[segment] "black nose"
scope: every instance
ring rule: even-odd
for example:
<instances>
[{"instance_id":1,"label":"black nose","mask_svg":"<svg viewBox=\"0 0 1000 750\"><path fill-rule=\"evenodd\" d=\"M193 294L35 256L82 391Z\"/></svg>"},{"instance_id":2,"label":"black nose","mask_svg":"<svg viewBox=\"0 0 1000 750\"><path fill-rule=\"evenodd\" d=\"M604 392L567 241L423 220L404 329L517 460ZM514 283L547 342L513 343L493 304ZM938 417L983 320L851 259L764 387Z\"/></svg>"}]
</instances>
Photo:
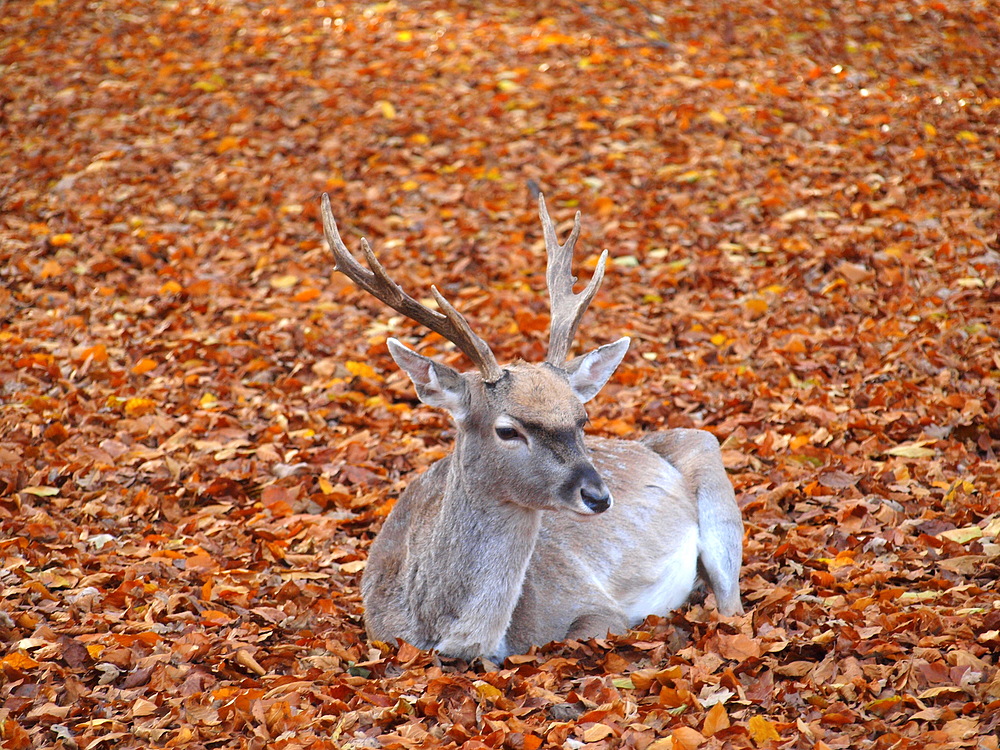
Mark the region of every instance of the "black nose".
<instances>
[{"instance_id":1,"label":"black nose","mask_svg":"<svg viewBox=\"0 0 1000 750\"><path fill-rule=\"evenodd\" d=\"M603 483L599 486L590 487L586 486L582 487L580 491L582 500L588 509L595 513L601 513L607 510L611 504L611 497Z\"/></svg>"}]
</instances>

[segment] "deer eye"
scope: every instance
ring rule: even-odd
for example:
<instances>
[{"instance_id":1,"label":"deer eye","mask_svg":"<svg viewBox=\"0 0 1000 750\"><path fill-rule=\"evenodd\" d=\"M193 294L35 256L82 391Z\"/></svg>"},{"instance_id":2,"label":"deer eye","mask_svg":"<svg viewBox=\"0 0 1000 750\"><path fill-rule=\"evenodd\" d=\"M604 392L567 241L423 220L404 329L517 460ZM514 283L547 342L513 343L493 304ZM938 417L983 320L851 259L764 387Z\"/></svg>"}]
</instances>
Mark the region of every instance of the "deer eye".
<instances>
[{"instance_id":1,"label":"deer eye","mask_svg":"<svg viewBox=\"0 0 1000 750\"><path fill-rule=\"evenodd\" d=\"M516 440L521 438L520 433L515 428L507 426L498 426L495 431L497 435L501 440L508 441Z\"/></svg>"}]
</instances>

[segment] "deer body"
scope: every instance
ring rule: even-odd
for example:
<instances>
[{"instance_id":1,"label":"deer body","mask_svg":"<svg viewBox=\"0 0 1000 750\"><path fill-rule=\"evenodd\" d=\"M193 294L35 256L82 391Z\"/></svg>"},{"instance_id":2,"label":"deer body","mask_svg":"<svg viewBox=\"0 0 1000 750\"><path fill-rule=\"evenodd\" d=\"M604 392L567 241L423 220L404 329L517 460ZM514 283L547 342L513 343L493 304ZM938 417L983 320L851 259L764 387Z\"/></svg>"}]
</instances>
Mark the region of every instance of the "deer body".
<instances>
[{"instance_id":1,"label":"deer body","mask_svg":"<svg viewBox=\"0 0 1000 750\"><path fill-rule=\"evenodd\" d=\"M457 425L456 449L411 482L396 504L371 547L361 586L369 637L387 642L396 638L452 656L501 658L553 640L592 637L625 630L650 614L664 614L687 601L700 576L709 583L722 614L742 613L738 582L742 551L742 522L714 435L698 430L673 430L650 434L640 442L584 437L585 403L603 387L627 351L628 339L621 339L567 362L566 354L583 312L600 283L606 252L588 288L573 295L569 264L579 228L579 216L567 245L559 246L543 202L540 207L549 255L548 283L553 302L553 323L547 363L501 366L460 315L434 291L443 315L422 307L390 281L366 243L362 244L372 272L360 267L342 244L324 196L324 225L340 269L375 296L454 341L479 366L479 373L461 373L389 339L390 354L413 381L422 402L448 410Z\"/></svg>"}]
</instances>

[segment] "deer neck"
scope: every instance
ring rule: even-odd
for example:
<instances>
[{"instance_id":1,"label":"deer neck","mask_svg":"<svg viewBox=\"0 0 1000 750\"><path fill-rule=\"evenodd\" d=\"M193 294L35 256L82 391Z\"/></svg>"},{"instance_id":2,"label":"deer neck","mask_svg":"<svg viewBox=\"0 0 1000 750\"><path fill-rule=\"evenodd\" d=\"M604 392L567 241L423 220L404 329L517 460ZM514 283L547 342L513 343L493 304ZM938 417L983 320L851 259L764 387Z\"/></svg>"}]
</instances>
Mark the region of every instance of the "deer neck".
<instances>
[{"instance_id":1,"label":"deer neck","mask_svg":"<svg viewBox=\"0 0 1000 750\"><path fill-rule=\"evenodd\" d=\"M541 523L542 512L504 499L497 481L487 478L480 469L481 458L477 455L467 456L463 440L459 440L452 458L442 505L442 515L452 520L453 530L461 534L464 541L454 550L461 556L480 560L482 565L499 577L508 577L513 573L519 593L525 569L533 553Z\"/></svg>"},{"instance_id":2,"label":"deer neck","mask_svg":"<svg viewBox=\"0 0 1000 750\"><path fill-rule=\"evenodd\" d=\"M476 459L465 462L460 440L453 455L439 513L439 521L427 550L432 559L426 560L438 586L420 586L425 593L442 597L433 609L449 612L453 623L440 641L432 645L445 653L503 656L506 648L504 639L515 608L520 598L528 565L534 552L541 524L541 511L498 499L492 483L476 479L473 470Z\"/></svg>"}]
</instances>

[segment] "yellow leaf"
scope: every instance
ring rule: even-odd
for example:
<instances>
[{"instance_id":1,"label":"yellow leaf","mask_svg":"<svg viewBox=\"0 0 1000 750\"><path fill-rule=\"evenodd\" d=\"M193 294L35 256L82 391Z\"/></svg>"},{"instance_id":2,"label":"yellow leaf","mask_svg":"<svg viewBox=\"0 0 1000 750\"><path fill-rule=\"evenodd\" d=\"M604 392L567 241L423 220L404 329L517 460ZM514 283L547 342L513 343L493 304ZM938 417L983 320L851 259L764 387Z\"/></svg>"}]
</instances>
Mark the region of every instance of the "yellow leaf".
<instances>
[{"instance_id":1,"label":"yellow leaf","mask_svg":"<svg viewBox=\"0 0 1000 750\"><path fill-rule=\"evenodd\" d=\"M519 90L520 88L519 84L514 81L507 79L502 79L497 84L497 88L502 92L511 92Z\"/></svg>"},{"instance_id":2,"label":"yellow leaf","mask_svg":"<svg viewBox=\"0 0 1000 750\"><path fill-rule=\"evenodd\" d=\"M752 298L747 300L743 303L745 307L750 314L754 316L760 316L764 314L768 311L768 301L758 298Z\"/></svg>"},{"instance_id":3,"label":"yellow leaf","mask_svg":"<svg viewBox=\"0 0 1000 750\"><path fill-rule=\"evenodd\" d=\"M396 37L398 41L403 42L408 42L412 41L413 37L412 31L405 30L397 32Z\"/></svg>"},{"instance_id":4,"label":"yellow leaf","mask_svg":"<svg viewBox=\"0 0 1000 750\"><path fill-rule=\"evenodd\" d=\"M674 181L680 183L694 183L707 178L714 177L716 173L715 170L688 170L674 177Z\"/></svg>"},{"instance_id":5,"label":"yellow leaf","mask_svg":"<svg viewBox=\"0 0 1000 750\"><path fill-rule=\"evenodd\" d=\"M984 530L984 536L992 538L1000 537L1000 516L997 516L988 522Z\"/></svg>"},{"instance_id":6,"label":"yellow leaf","mask_svg":"<svg viewBox=\"0 0 1000 750\"><path fill-rule=\"evenodd\" d=\"M73 242L73 235L70 233L60 233L49 238L49 242L52 246L61 247L68 245Z\"/></svg>"},{"instance_id":7,"label":"yellow leaf","mask_svg":"<svg viewBox=\"0 0 1000 750\"><path fill-rule=\"evenodd\" d=\"M328 495L334 493L334 488L332 484L324 477L320 477L318 480L318 484L321 491L324 494Z\"/></svg>"},{"instance_id":8,"label":"yellow leaf","mask_svg":"<svg viewBox=\"0 0 1000 750\"><path fill-rule=\"evenodd\" d=\"M886 451L888 455L911 458L917 458L930 457L935 455L935 450L924 447L926 444L935 441L917 441L917 442L899 445Z\"/></svg>"},{"instance_id":9,"label":"yellow leaf","mask_svg":"<svg viewBox=\"0 0 1000 750\"><path fill-rule=\"evenodd\" d=\"M125 402L124 411L127 416L132 417L136 417L151 413L155 411L157 406L156 402L147 398L137 398L130 398Z\"/></svg>"},{"instance_id":10,"label":"yellow leaf","mask_svg":"<svg viewBox=\"0 0 1000 750\"><path fill-rule=\"evenodd\" d=\"M710 339L711 343L717 346L722 346L726 343L727 339L727 335L720 333L713 335Z\"/></svg>"},{"instance_id":11,"label":"yellow leaf","mask_svg":"<svg viewBox=\"0 0 1000 750\"><path fill-rule=\"evenodd\" d=\"M938 538L950 540L959 544L964 544L968 542L983 537L983 531L979 526L974 525L966 527L948 530L941 532L936 535Z\"/></svg>"},{"instance_id":12,"label":"yellow leaf","mask_svg":"<svg viewBox=\"0 0 1000 750\"><path fill-rule=\"evenodd\" d=\"M92 659L98 659L105 649L106 647L100 644L95 644L87 644L85 647L88 653Z\"/></svg>"},{"instance_id":13,"label":"yellow leaf","mask_svg":"<svg viewBox=\"0 0 1000 750\"><path fill-rule=\"evenodd\" d=\"M401 186L403 190L407 191L411 191L415 190L419 187L419 183L414 180L406 180Z\"/></svg>"},{"instance_id":14,"label":"yellow leaf","mask_svg":"<svg viewBox=\"0 0 1000 750\"><path fill-rule=\"evenodd\" d=\"M210 408L218 402L218 398L214 395L208 392L207 392L199 399L199 406L203 408Z\"/></svg>"},{"instance_id":15,"label":"yellow leaf","mask_svg":"<svg viewBox=\"0 0 1000 750\"><path fill-rule=\"evenodd\" d=\"M956 139L962 142L971 143L977 143L979 140L979 136L975 133L971 131L966 130L962 130L956 135Z\"/></svg>"},{"instance_id":16,"label":"yellow leaf","mask_svg":"<svg viewBox=\"0 0 1000 750\"><path fill-rule=\"evenodd\" d=\"M240 144L240 139L233 136L225 136L220 140L216 146L216 153L220 155L229 151L239 148Z\"/></svg>"},{"instance_id":17,"label":"yellow leaf","mask_svg":"<svg viewBox=\"0 0 1000 750\"><path fill-rule=\"evenodd\" d=\"M748 729L752 739L758 746L767 741L776 740L780 741L781 737L773 723L767 719L761 716L752 716L748 723Z\"/></svg>"},{"instance_id":18,"label":"yellow leaf","mask_svg":"<svg viewBox=\"0 0 1000 750\"><path fill-rule=\"evenodd\" d=\"M726 124L728 121L724 114L716 110L710 110L706 115L708 119L717 124Z\"/></svg>"},{"instance_id":19,"label":"yellow leaf","mask_svg":"<svg viewBox=\"0 0 1000 750\"><path fill-rule=\"evenodd\" d=\"M484 681L476 681L475 686L475 690L478 696L482 700L486 700L495 701L503 697L503 692L494 686Z\"/></svg>"},{"instance_id":20,"label":"yellow leaf","mask_svg":"<svg viewBox=\"0 0 1000 750\"><path fill-rule=\"evenodd\" d=\"M982 278L976 277L964 277L958 279L956 282L960 287L968 289L975 288L985 288L985 282Z\"/></svg>"},{"instance_id":21,"label":"yellow leaf","mask_svg":"<svg viewBox=\"0 0 1000 750\"><path fill-rule=\"evenodd\" d=\"M353 375L357 377L361 377L378 378L376 371L369 365L365 363L350 360L345 362L346 369Z\"/></svg>"},{"instance_id":22,"label":"yellow leaf","mask_svg":"<svg viewBox=\"0 0 1000 750\"><path fill-rule=\"evenodd\" d=\"M299 281L299 277L291 274L287 274L270 279L270 287L277 289L288 289L296 285Z\"/></svg>"},{"instance_id":23,"label":"yellow leaf","mask_svg":"<svg viewBox=\"0 0 1000 750\"><path fill-rule=\"evenodd\" d=\"M37 496L44 497L51 497L59 495L59 488L48 486L27 486L20 491Z\"/></svg>"},{"instance_id":24,"label":"yellow leaf","mask_svg":"<svg viewBox=\"0 0 1000 750\"><path fill-rule=\"evenodd\" d=\"M395 107L389 101L381 100L376 103L379 108L383 117L386 119L395 119L397 115Z\"/></svg>"},{"instance_id":25,"label":"yellow leaf","mask_svg":"<svg viewBox=\"0 0 1000 750\"><path fill-rule=\"evenodd\" d=\"M176 280L169 280L160 287L159 294L176 294L181 292L183 288Z\"/></svg>"},{"instance_id":26,"label":"yellow leaf","mask_svg":"<svg viewBox=\"0 0 1000 750\"><path fill-rule=\"evenodd\" d=\"M209 93L216 92L224 88L226 84L224 79L217 73L214 73L206 79L197 82L192 85L193 88Z\"/></svg>"},{"instance_id":27,"label":"yellow leaf","mask_svg":"<svg viewBox=\"0 0 1000 750\"><path fill-rule=\"evenodd\" d=\"M927 138L932 138L936 137L937 133L936 127L926 122L923 126L924 133Z\"/></svg>"}]
</instances>

